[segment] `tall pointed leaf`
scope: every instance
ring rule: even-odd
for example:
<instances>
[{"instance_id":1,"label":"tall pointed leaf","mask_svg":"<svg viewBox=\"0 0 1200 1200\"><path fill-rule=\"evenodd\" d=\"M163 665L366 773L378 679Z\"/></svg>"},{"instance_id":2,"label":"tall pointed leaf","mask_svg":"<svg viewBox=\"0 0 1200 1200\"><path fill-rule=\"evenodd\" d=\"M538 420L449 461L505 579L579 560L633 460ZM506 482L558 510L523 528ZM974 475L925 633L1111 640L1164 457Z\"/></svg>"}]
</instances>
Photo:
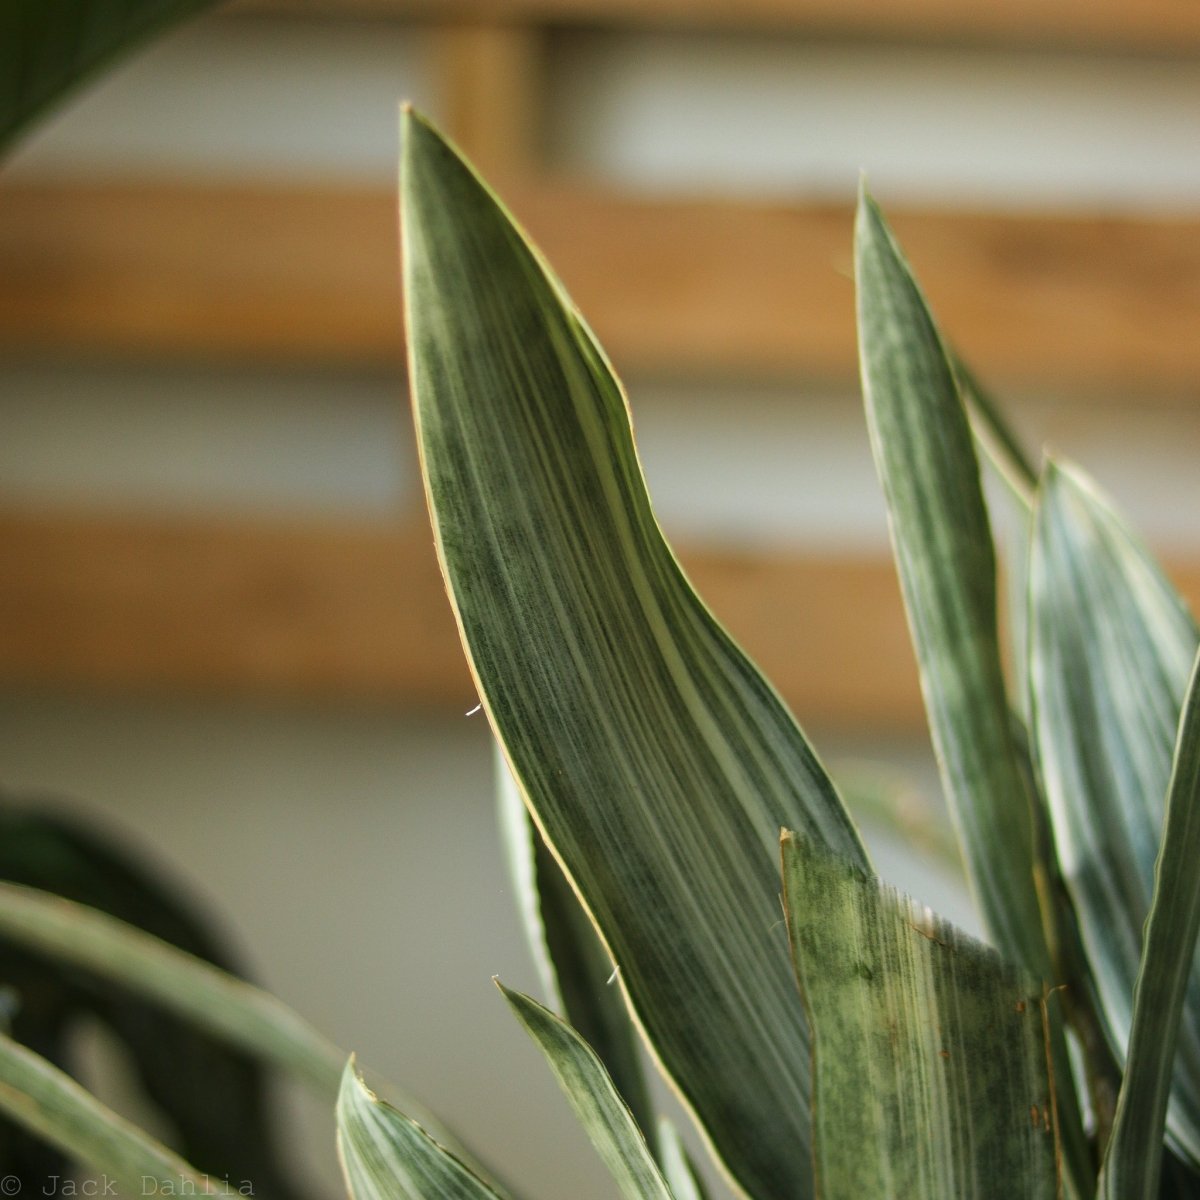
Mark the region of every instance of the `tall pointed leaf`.
<instances>
[{"instance_id":1,"label":"tall pointed leaf","mask_svg":"<svg viewBox=\"0 0 1200 1200\"><path fill-rule=\"evenodd\" d=\"M1151 910L1145 928L1126 1064L1113 1132L1106 1155L1101 1193L1105 1200L1124 1200L1136 1196L1157 1197L1162 1166L1164 1129L1180 1020L1200 930L1200 753L1200 657L1193 669L1179 730L1158 857Z\"/></svg>"},{"instance_id":2,"label":"tall pointed leaf","mask_svg":"<svg viewBox=\"0 0 1200 1200\"><path fill-rule=\"evenodd\" d=\"M1038 893L1039 866L1033 794L1021 770L1003 674L997 624L997 581L994 546L970 429L954 369L921 291L875 203L863 192L856 225L856 269L861 370L873 452L888 504L892 539L938 765L963 852L968 878L989 935L1004 956L1050 982L1055 972ZM1050 1036L1059 1082L1064 1147L1070 1173L1076 1187L1087 1187L1093 1170L1078 1113L1065 1039L1056 1014Z\"/></svg>"},{"instance_id":3,"label":"tall pointed leaf","mask_svg":"<svg viewBox=\"0 0 1200 1200\"><path fill-rule=\"evenodd\" d=\"M1079 470L1050 462L1041 482L1031 566L1031 685L1036 749L1052 816L1059 859L1078 914L1080 930L1114 1052L1123 1062L1131 1026L1144 923L1150 911L1156 859L1180 711L1198 644L1197 629L1176 591L1112 507ZM1168 1129L1174 1145L1193 1166L1200 1165L1200 979L1193 970L1184 1004Z\"/></svg>"},{"instance_id":4,"label":"tall pointed leaf","mask_svg":"<svg viewBox=\"0 0 1200 1200\"><path fill-rule=\"evenodd\" d=\"M82 82L125 51L186 16L209 5L213 0L6 0L0 7L0 153L38 116L72 88Z\"/></svg>"},{"instance_id":5,"label":"tall pointed leaf","mask_svg":"<svg viewBox=\"0 0 1200 1200\"><path fill-rule=\"evenodd\" d=\"M779 916L774 845L780 825L794 826L863 863L865 853L833 787L784 705L692 592L654 520L633 443L625 400L608 364L560 286L486 187L426 123L411 114L406 122L403 182L403 232L410 367L425 478L441 561L485 710L542 832L601 932L648 1042L738 1185L757 1200L795 1200L810 1193L807 1029L790 974Z\"/></svg>"},{"instance_id":6,"label":"tall pointed leaf","mask_svg":"<svg viewBox=\"0 0 1200 1200\"><path fill-rule=\"evenodd\" d=\"M338 1151L351 1200L500 1200L500 1196L462 1162L430 1136L420 1125L372 1093L359 1076L352 1059L346 1067L337 1103Z\"/></svg>"},{"instance_id":7,"label":"tall pointed leaf","mask_svg":"<svg viewBox=\"0 0 1200 1200\"><path fill-rule=\"evenodd\" d=\"M1004 954L1049 978L1049 965L1035 889L1032 811L1013 744L998 642L994 548L970 430L952 369L922 294L873 201L864 194L857 213L856 246L860 359L872 448L889 507L892 538L940 772L963 848L970 881L989 933Z\"/></svg>"},{"instance_id":8,"label":"tall pointed leaf","mask_svg":"<svg viewBox=\"0 0 1200 1200\"><path fill-rule=\"evenodd\" d=\"M598 1056L568 1024L528 997L497 984L518 1019L545 1056L579 1120L626 1200L675 1200L654 1159L646 1140Z\"/></svg>"},{"instance_id":9,"label":"tall pointed leaf","mask_svg":"<svg viewBox=\"0 0 1200 1200\"><path fill-rule=\"evenodd\" d=\"M126 1187L130 1195L160 1194L173 1196L214 1194L230 1190L222 1181L208 1179L166 1148L104 1106L65 1073L8 1037L0 1034L0 1111L68 1155L73 1161ZM18 1193L23 1181L9 1175L4 1181L6 1195L11 1195L9 1184L16 1181Z\"/></svg>"},{"instance_id":10,"label":"tall pointed leaf","mask_svg":"<svg viewBox=\"0 0 1200 1200\"><path fill-rule=\"evenodd\" d=\"M813 1029L815 1147L818 1194L828 1200L859 1197L882 1200L1051 1200L1057 1190L1053 1087L1048 1067L1042 986L1032 975L1004 962L997 953L846 862L793 835L783 835L784 894L795 964Z\"/></svg>"},{"instance_id":11,"label":"tall pointed leaf","mask_svg":"<svg viewBox=\"0 0 1200 1200\"><path fill-rule=\"evenodd\" d=\"M653 1138L656 1124L641 1059L639 1040L620 988L615 986L614 966L592 924L530 816L506 762L497 762L498 796L502 824L522 921L549 1000L598 1056L641 1130Z\"/></svg>"}]
</instances>

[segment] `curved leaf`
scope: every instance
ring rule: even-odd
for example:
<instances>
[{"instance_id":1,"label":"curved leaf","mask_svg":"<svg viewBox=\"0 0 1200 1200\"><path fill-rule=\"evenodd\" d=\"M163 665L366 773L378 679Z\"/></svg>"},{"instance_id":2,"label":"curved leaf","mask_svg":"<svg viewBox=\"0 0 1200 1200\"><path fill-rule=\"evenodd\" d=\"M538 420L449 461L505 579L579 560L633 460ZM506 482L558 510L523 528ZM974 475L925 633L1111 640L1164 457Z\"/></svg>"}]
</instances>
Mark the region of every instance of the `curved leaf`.
<instances>
[{"instance_id":1,"label":"curved leaf","mask_svg":"<svg viewBox=\"0 0 1200 1200\"><path fill-rule=\"evenodd\" d=\"M502 824L523 923L548 998L570 1025L597 1054L638 1125L649 1137L655 1128L655 1117L642 1065L639 1040L620 988L615 986L614 965L562 871L530 817L506 763L500 758L497 764L498 794Z\"/></svg>"},{"instance_id":2,"label":"curved leaf","mask_svg":"<svg viewBox=\"0 0 1200 1200\"><path fill-rule=\"evenodd\" d=\"M674 1200L648 1146L647 1141L598 1056L570 1026L530 998L506 988L496 981L517 1018L544 1054L578 1118L626 1200Z\"/></svg>"},{"instance_id":3,"label":"curved leaf","mask_svg":"<svg viewBox=\"0 0 1200 1200\"><path fill-rule=\"evenodd\" d=\"M1198 644L1197 629L1177 593L1127 526L1081 472L1049 462L1041 484L1031 565L1031 686L1034 735L1040 769L1050 806L1059 860L1078 915L1080 931L1114 1053L1123 1062L1131 1026L1144 923L1150 911L1156 859L1180 711ZM1168 1127L1174 1145L1193 1166L1200 1164L1200 977L1193 971L1184 1006Z\"/></svg>"},{"instance_id":4,"label":"curved leaf","mask_svg":"<svg viewBox=\"0 0 1200 1200\"><path fill-rule=\"evenodd\" d=\"M875 203L863 192L856 225L856 269L861 370L873 452L888 504L892 540L939 770L964 855L968 878L990 938L1004 955L1048 982L1055 981L1055 966L1046 933L1037 882L1043 872L1036 839L1035 796L1023 774L1003 674L997 622L997 579L994 547L972 436L954 369L922 293ZM1057 1014L1052 1017L1051 1043L1060 1082L1062 1135L1072 1180L1079 1189L1090 1186L1094 1174L1082 1128L1065 1040Z\"/></svg>"},{"instance_id":5,"label":"curved leaf","mask_svg":"<svg viewBox=\"0 0 1200 1200\"><path fill-rule=\"evenodd\" d=\"M1053 1083L1047 1067L1047 1034L1040 982L929 911L802 839L786 833L783 838L784 892L796 969L813 1028L815 1151L819 1195L834 1200L862 1197L874 1200L1051 1200L1057 1193Z\"/></svg>"},{"instance_id":6,"label":"curved leaf","mask_svg":"<svg viewBox=\"0 0 1200 1200\"><path fill-rule=\"evenodd\" d=\"M1200 657L1193 668L1178 735L1155 874L1153 901L1145 928L1126 1063L1112 1136L1107 1148L1101 1190L1103 1200L1125 1200L1133 1196L1157 1197L1162 1166L1164 1132L1179 1025L1200 931L1200 743Z\"/></svg>"},{"instance_id":7,"label":"curved leaf","mask_svg":"<svg viewBox=\"0 0 1200 1200\"><path fill-rule=\"evenodd\" d=\"M663 539L646 496L623 395L603 355L552 275L486 187L426 123L409 113L405 123L402 220L410 368L425 479L441 562L485 709L536 821L601 933L648 1043L740 1188L761 1200L795 1200L810 1193L807 1029L788 966L778 911L775 843L780 825L798 827L863 864L866 855L831 783L778 697L697 599Z\"/></svg>"},{"instance_id":8,"label":"curved leaf","mask_svg":"<svg viewBox=\"0 0 1200 1200\"><path fill-rule=\"evenodd\" d=\"M0 152L4 151L27 126L64 94L129 49L186 16L208 6L213 0L6 0L0 7Z\"/></svg>"},{"instance_id":9,"label":"curved leaf","mask_svg":"<svg viewBox=\"0 0 1200 1200\"><path fill-rule=\"evenodd\" d=\"M998 641L994 549L971 433L953 372L925 302L875 203L863 194L855 233L862 378L873 451L889 507L892 538L939 767L963 848L969 878L991 936L1005 954L1049 978L1049 965L1034 884L1033 819L1012 740Z\"/></svg>"},{"instance_id":10,"label":"curved leaf","mask_svg":"<svg viewBox=\"0 0 1200 1200\"><path fill-rule=\"evenodd\" d=\"M345 1068L337 1104L338 1150L351 1200L501 1200L498 1195L455 1156L433 1139L420 1125L372 1093L358 1075L352 1058Z\"/></svg>"},{"instance_id":11,"label":"curved leaf","mask_svg":"<svg viewBox=\"0 0 1200 1200\"><path fill-rule=\"evenodd\" d=\"M249 1182L258 1193L282 1200L300 1195L292 1181L271 1119L263 1065L252 1055L209 1034L183 1018L137 996L116 982L0 938L0 977L18 995L11 1036L71 1074L77 1074L80 1029L89 1019L101 1022L124 1046L142 1089L176 1134L175 1144L182 1155L210 1173ZM110 913L234 974L238 973L216 930L216 922L174 881L169 881L130 848L112 841L74 815L45 801L28 805L0 798L0 879L40 888ZM0 1137L0 1171L21 1175L27 1189L53 1189L65 1173L62 1157L37 1140L8 1129Z\"/></svg>"},{"instance_id":12,"label":"curved leaf","mask_svg":"<svg viewBox=\"0 0 1200 1200\"><path fill-rule=\"evenodd\" d=\"M0 1034L0 1110L24 1127L62 1150L72 1160L129 1188L129 1194L146 1196L150 1186L154 1192L169 1196L217 1194L230 1190L222 1181L212 1180L198 1172L172 1152L103 1105L63 1072L7 1037ZM5 1178L5 1195L12 1177Z\"/></svg>"},{"instance_id":13,"label":"curved leaf","mask_svg":"<svg viewBox=\"0 0 1200 1200\"><path fill-rule=\"evenodd\" d=\"M0 883L0 936L64 962L74 964L113 981L263 1061L274 1064L296 1075L330 1100L337 1096L347 1055L275 997L183 951L106 914L58 897L19 885ZM432 1114L389 1084L388 1092L480 1174L488 1174L472 1155Z\"/></svg>"}]
</instances>

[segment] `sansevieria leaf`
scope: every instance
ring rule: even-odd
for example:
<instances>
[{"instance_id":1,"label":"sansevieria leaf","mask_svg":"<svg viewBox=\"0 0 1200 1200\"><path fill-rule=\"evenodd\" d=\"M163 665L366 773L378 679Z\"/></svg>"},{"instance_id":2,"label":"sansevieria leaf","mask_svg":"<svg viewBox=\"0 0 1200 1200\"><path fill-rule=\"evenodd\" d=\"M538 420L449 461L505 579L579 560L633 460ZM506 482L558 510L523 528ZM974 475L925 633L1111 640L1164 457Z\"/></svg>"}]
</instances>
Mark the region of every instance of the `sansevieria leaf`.
<instances>
[{"instance_id":1,"label":"sansevieria leaf","mask_svg":"<svg viewBox=\"0 0 1200 1200\"><path fill-rule=\"evenodd\" d=\"M209 6L213 0L6 0L0 7L0 153L37 116L59 99L61 95L140 42L191 13Z\"/></svg>"},{"instance_id":2,"label":"sansevieria leaf","mask_svg":"<svg viewBox=\"0 0 1200 1200\"><path fill-rule=\"evenodd\" d=\"M675 1200L656 1163L645 1138L596 1053L568 1024L528 997L497 984L526 1031L542 1051L576 1115L615 1180L624 1200Z\"/></svg>"},{"instance_id":3,"label":"sansevieria leaf","mask_svg":"<svg viewBox=\"0 0 1200 1200\"><path fill-rule=\"evenodd\" d=\"M939 770L961 845L970 884L990 938L1005 957L1050 983L1055 973L1038 894L1039 859L1033 793L1022 771L1002 666L997 619L997 578L994 545L968 418L952 363L922 293L876 204L863 192L856 225L856 276L861 369L872 448L888 505L893 546ZM1050 1041L1059 1079L1063 1141L1070 1175L1078 1188L1086 1187L1093 1169L1077 1114L1070 1063L1057 1014L1053 1015Z\"/></svg>"},{"instance_id":4,"label":"sansevieria leaf","mask_svg":"<svg viewBox=\"0 0 1200 1200\"><path fill-rule=\"evenodd\" d=\"M162 1145L107 1108L69 1076L33 1052L0 1033L0 1112L66 1153L73 1162L126 1187L129 1195L203 1195L231 1190L223 1180L210 1180ZM16 1183L18 1192L23 1181L11 1175L4 1180L6 1195L9 1183Z\"/></svg>"},{"instance_id":5,"label":"sansevieria leaf","mask_svg":"<svg viewBox=\"0 0 1200 1200\"><path fill-rule=\"evenodd\" d=\"M780 700L694 594L660 532L647 497L620 385L563 289L485 185L422 119L407 116L402 187L404 273L411 378L425 479L441 561L484 707L536 821L600 932L649 1044L738 1186L757 1200L798 1200L811 1194L808 1038L779 919L776 840L780 826L794 827L865 866L862 846L829 779Z\"/></svg>"},{"instance_id":6,"label":"sansevieria leaf","mask_svg":"<svg viewBox=\"0 0 1200 1200\"><path fill-rule=\"evenodd\" d=\"M521 917L549 1001L599 1057L638 1126L651 1139L657 1126L640 1056L640 1041L614 975L614 966L591 922L531 818L506 763L501 759L497 764L500 815Z\"/></svg>"},{"instance_id":7,"label":"sansevieria leaf","mask_svg":"<svg viewBox=\"0 0 1200 1200\"><path fill-rule=\"evenodd\" d=\"M420 1125L372 1093L360 1078L352 1060L347 1064L337 1103L337 1146L351 1200L501 1200L501 1196L426 1132Z\"/></svg>"},{"instance_id":8,"label":"sansevieria leaf","mask_svg":"<svg viewBox=\"0 0 1200 1200\"><path fill-rule=\"evenodd\" d=\"M1041 482L1031 566L1031 682L1034 735L1040 769L1050 804L1058 856L1078 915L1079 928L1114 1053L1123 1061L1132 1023L1134 994L1141 958L1143 926L1150 911L1156 861L1181 708L1198 643L1196 627L1176 591L1112 507L1079 470L1050 462ZM1184 1003L1167 1131L1180 1154L1194 1166L1200 1165L1200 980L1193 969Z\"/></svg>"},{"instance_id":9,"label":"sansevieria leaf","mask_svg":"<svg viewBox=\"0 0 1200 1200\"><path fill-rule=\"evenodd\" d=\"M1200 760L1200 662L1192 670L1178 736L1155 875L1153 900L1144 932L1141 965L1135 991L1133 1018L1116 1118L1102 1174L1104 1200L1126 1200L1134 1196L1157 1197L1163 1158L1163 1138L1179 1024L1200 930Z\"/></svg>"},{"instance_id":10,"label":"sansevieria leaf","mask_svg":"<svg viewBox=\"0 0 1200 1200\"><path fill-rule=\"evenodd\" d=\"M815 1172L820 1200L1052 1200L1058 1187L1053 1088L1048 1066L1042 983L935 915L801 837L783 835L784 891L793 956L813 1031Z\"/></svg>"},{"instance_id":11,"label":"sansevieria leaf","mask_svg":"<svg viewBox=\"0 0 1200 1200\"><path fill-rule=\"evenodd\" d=\"M940 772L963 848L968 874L988 931L1004 954L1043 975L1049 974L1042 923L1033 882L1034 848L1031 803L1018 769L999 650L994 549L971 432L950 362L924 299L875 203L864 194L859 207L856 235L857 287L861 369L872 447L889 508L892 538Z\"/></svg>"}]
</instances>

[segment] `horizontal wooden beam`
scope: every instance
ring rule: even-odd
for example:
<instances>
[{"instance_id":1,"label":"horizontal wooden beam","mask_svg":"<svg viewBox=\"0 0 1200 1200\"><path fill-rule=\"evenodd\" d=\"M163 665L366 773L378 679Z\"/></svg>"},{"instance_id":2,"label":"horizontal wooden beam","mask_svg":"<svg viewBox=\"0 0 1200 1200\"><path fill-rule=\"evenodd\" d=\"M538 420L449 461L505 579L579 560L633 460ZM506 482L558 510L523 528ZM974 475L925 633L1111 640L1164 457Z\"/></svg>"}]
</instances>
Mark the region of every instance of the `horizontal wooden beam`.
<instances>
[{"instance_id":1,"label":"horizontal wooden beam","mask_svg":"<svg viewBox=\"0 0 1200 1200\"><path fill-rule=\"evenodd\" d=\"M6 566L0 574L0 685L148 694L176 691L471 708L475 702L428 533L423 527L367 523L125 517L0 510L0 541ZM916 677L891 566L883 559L734 553L698 548L682 556L694 582L711 606L763 666L803 719L829 726L909 728L920 722Z\"/></svg>"},{"instance_id":2,"label":"horizontal wooden beam","mask_svg":"<svg viewBox=\"0 0 1200 1200\"><path fill-rule=\"evenodd\" d=\"M878 0L236 0L231 11L359 16L414 20L462 20L608 28L652 28L760 30L922 40L1100 47L1114 49L1167 51L1176 54L1200 49L1200 12L1191 0L1142 0L1134 5L1122 0L1007 0L1002 4L964 4L956 0L906 0L905 4Z\"/></svg>"},{"instance_id":3,"label":"horizontal wooden beam","mask_svg":"<svg viewBox=\"0 0 1200 1200\"><path fill-rule=\"evenodd\" d=\"M28 351L243 358L334 363L401 362L395 200L388 190L170 184L116 185L11 184L0 189L0 349ZM852 380L856 372L851 270L852 214L847 206L638 199L581 184L515 180L500 189L546 251L621 370ZM1022 386L1083 388L1144 398L1162 392L1194 395L1200 362L1200 218L989 214L896 209L893 222L948 332L986 378Z\"/></svg>"},{"instance_id":4,"label":"horizontal wooden beam","mask_svg":"<svg viewBox=\"0 0 1200 1200\"><path fill-rule=\"evenodd\" d=\"M470 709L475 701L428 532L423 523L127 516L0 509L0 540L6 569L0 573L0 686L140 694L188 693ZM683 547L681 559L700 595L767 673L805 725L912 732L924 723L916 673L893 567L886 557ZM1200 599L1200 562L1174 563L1173 576L1193 603Z\"/></svg>"}]
</instances>

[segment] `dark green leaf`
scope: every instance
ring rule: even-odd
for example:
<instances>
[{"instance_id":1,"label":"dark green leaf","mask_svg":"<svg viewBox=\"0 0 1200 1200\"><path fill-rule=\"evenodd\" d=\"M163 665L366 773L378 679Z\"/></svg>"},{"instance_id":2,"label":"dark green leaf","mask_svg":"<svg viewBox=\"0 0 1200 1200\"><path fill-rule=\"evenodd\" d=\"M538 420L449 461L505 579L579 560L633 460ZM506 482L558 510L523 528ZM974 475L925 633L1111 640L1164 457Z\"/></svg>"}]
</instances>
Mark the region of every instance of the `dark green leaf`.
<instances>
[{"instance_id":1,"label":"dark green leaf","mask_svg":"<svg viewBox=\"0 0 1200 1200\"><path fill-rule=\"evenodd\" d=\"M34 1134L57 1147L74 1162L127 1187L130 1195L202 1195L227 1190L223 1182L203 1176L187 1163L105 1107L67 1075L27 1049L0 1034L0 1111ZM5 1177L5 1194L15 1194L8 1189L15 1177ZM16 1180L18 1193L23 1181Z\"/></svg>"},{"instance_id":2,"label":"dark green leaf","mask_svg":"<svg viewBox=\"0 0 1200 1200\"><path fill-rule=\"evenodd\" d=\"M0 7L0 154L39 116L65 94L130 49L187 16L210 5L213 0L5 0Z\"/></svg>"}]
</instances>

